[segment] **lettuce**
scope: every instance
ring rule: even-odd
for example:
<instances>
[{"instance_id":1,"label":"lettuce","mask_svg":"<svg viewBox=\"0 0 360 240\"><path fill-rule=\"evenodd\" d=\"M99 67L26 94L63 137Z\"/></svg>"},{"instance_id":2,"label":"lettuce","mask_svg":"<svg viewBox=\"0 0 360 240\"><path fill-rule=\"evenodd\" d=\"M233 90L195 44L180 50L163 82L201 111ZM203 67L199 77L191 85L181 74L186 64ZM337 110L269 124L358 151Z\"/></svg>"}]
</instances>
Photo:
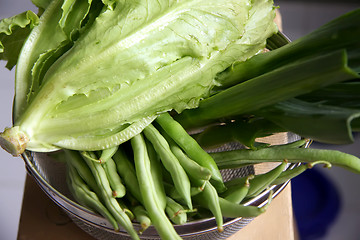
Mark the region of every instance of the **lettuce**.
<instances>
[{"instance_id":1,"label":"lettuce","mask_svg":"<svg viewBox=\"0 0 360 240\"><path fill-rule=\"evenodd\" d=\"M46 9L49 5L51 2L51 0L31 0L34 5L41 9Z\"/></svg>"},{"instance_id":2,"label":"lettuce","mask_svg":"<svg viewBox=\"0 0 360 240\"><path fill-rule=\"evenodd\" d=\"M55 60L71 47L74 39L70 38L80 31L82 23L89 11L90 3L80 5L79 3L76 8L63 8L70 0L63 1L52 1L48 6L41 16L38 23L30 33L22 48L16 68L15 91L15 95L13 117L15 121L24 112L32 98L38 91L42 83L42 78L49 67L53 64ZM58 23L62 19L62 26ZM66 29L74 29L70 32Z\"/></svg>"},{"instance_id":3,"label":"lettuce","mask_svg":"<svg viewBox=\"0 0 360 240\"><path fill-rule=\"evenodd\" d=\"M166 0L102 1L66 0L64 1L52 1L41 16L39 23L33 30L24 45L17 64L16 95L14 106L14 126L3 133L1 140L14 155L20 154L24 149L36 151L51 151L61 148L80 150L98 150L116 146L138 134L161 113L173 110L181 112L185 109L196 108L202 98L207 97L214 86L219 85L215 78L218 73L223 71L236 62L243 61L260 52L265 46L267 38L277 32L277 28L273 21L275 14L272 0L230 0L226 1L212 0ZM16 146L24 139L21 150ZM19 140L10 136L24 136Z\"/></svg>"},{"instance_id":4,"label":"lettuce","mask_svg":"<svg viewBox=\"0 0 360 240\"><path fill-rule=\"evenodd\" d=\"M4 60L7 61L6 67L10 70L16 65L21 48L24 42L30 33L31 30L38 24L39 20L37 15L31 11L27 11L7 19L0 20L0 60Z\"/></svg>"}]
</instances>

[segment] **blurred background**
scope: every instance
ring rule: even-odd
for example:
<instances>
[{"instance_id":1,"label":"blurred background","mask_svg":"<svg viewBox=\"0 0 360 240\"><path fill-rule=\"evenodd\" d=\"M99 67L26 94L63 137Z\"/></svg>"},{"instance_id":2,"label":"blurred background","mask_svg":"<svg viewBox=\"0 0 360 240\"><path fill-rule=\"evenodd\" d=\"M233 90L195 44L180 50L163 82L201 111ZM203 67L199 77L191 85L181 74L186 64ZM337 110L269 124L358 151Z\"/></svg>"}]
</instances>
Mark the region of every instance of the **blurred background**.
<instances>
[{"instance_id":1,"label":"blurred background","mask_svg":"<svg viewBox=\"0 0 360 240\"><path fill-rule=\"evenodd\" d=\"M293 180L293 192L294 210L300 233L301 239L339 240L338 239L356 240L360 239L360 189L358 185L360 181L360 176L338 168L326 169L318 167L302 177ZM275 5L279 6L283 21L284 32L290 39L294 40L308 33L327 22L347 12L360 7L360 0L344 0L340 1L324 0L305 0L301 1L295 0L275 0ZM16 240L26 173L24 163L21 158L14 158L1 149L0 154L1 165L0 170L0 239L9 240ZM0 62L0 130L11 125L12 100L14 95L14 71L10 71L5 68L5 62ZM0 0L0 20L28 10L38 11L29 0ZM311 147L334 149L353 154L360 157L360 136L355 134L355 144L343 146L336 146L313 143Z\"/></svg>"},{"instance_id":2,"label":"blurred background","mask_svg":"<svg viewBox=\"0 0 360 240\"><path fill-rule=\"evenodd\" d=\"M294 212L298 226L299 234L302 240L336 240L340 239L355 240L360 240L360 190L358 186L360 182L360 175L355 174L340 168L334 167L330 169L325 169L321 166L316 166L315 168L296 178L292 181L293 203ZM360 1L356 0L344 0L340 1L326 0L275 0L274 3L280 7L280 12L282 17L283 31L291 40L295 40L301 37L337 17L350 11L360 7ZM348 145L328 145L315 142L311 145L312 148L333 149L349 153L360 157L360 136L358 133L355 137L355 143Z\"/></svg>"}]
</instances>

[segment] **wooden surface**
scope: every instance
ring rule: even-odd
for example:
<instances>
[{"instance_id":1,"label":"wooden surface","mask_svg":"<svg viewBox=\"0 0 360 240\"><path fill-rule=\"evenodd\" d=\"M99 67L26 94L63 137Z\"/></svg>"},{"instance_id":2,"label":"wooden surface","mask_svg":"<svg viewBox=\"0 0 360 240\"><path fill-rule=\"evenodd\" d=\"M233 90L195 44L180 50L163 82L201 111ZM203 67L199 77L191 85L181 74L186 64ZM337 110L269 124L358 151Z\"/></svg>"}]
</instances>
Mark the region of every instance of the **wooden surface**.
<instances>
[{"instance_id":1,"label":"wooden surface","mask_svg":"<svg viewBox=\"0 0 360 240\"><path fill-rule=\"evenodd\" d=\"M228 239L229 240L235 240L239 239L250 240L296 240L298 239L295 226L292 206L291 193L291 185L289 184L270 204L270 205L266 212L253 220L250 224Z\"/></svg>"},{"instance_id":2,"label":"wooden surface","mask_svg":"<svg viewBox=\"0 0 360 240\"><path fill-rule=\"evenodd\" d=\"M42 190L31 176L27 175L25 185L22 208L20 218L18 234L18 240L63 240L67 239L76 240L95 240L76 226L60 207L57 206Z\"/></svg>"},{"instance_id":3,"label":"wooden surface","mask_svg":"<svg viewBox=\"0 0 360 240\"><path fill-rule=\"evenodd\" d=\"M22 208L20 219L18 235L18 240L62 240L66 239L83 240L95 240L93 238L76 226L64 212L45 194L31 177L27 175ZM264 239L269 240L295 240L295 236L291 197L291 188L289 184L271 203L266 213L256 218L250 224L228 239L229 240L245 239L248 240L260 240Z\"/></svg>"}]
</instances>

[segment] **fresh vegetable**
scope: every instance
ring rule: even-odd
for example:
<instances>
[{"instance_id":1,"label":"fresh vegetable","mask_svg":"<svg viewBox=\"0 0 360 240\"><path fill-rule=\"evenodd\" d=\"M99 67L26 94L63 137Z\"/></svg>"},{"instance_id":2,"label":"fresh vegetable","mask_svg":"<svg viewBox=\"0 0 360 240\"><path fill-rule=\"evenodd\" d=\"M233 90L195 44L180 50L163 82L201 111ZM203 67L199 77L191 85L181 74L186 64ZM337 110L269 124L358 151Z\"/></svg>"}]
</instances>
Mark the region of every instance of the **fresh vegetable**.
<instances>
[{"instance_id":1,"label":"fresh vegetable","mask_svg":"<svg viewBox=\"0 0 360 240\"><path fill-rule=\"evenodd\" d=\"M34 26L38 25L39 18L36 14L31 11L27 11L23 13L12 17L8 19L1 20L0 29L0 60L6 60L7 62L6 67L11 70L17 63L18 58L17 58L27 36L34 27Z\"/></svg>"},{"instance_id":2,"label":"fresh vegetable","mask_svg":"<svg viewBox=\"0 0 360 240\"><path fill-rule=\"evenodd\" d=\"M211 184L209 181L205 181L205 185L202 192L194 196L195 201L201 206L210 210L214 216L216 220L217 226L218 231L221 232L224 230L223 227L223 217L222 210L220 205L218 193L215 188Z\"/></svg>"},{"instance_id":3,"label":"fresh vegetable","mask_svg":"<svg viewBox=\"0 0 360 240\"><path fill-rule=\"evenodd\" d=\"M353 155L333 150L317 149L295 148L263 148L265 149L254 150L242 149L218 153L213 153L212 156L217 163L220 169L225 168L236 168L245 164L249 165L264 162L277 162L282 161L285 159L290 162L310 162L324 161L333 165L342 167L355 173L360 173L360 159Z\"/></svg>"},{"instance_id":4,"label":"fresh vegetable","mask_svg":"<svg viewBox=\"0 0 360 240\"><path fill-rule=\"evenodd\" d=\"M102 203L96 194L89 188L87 184L85 184L79 174L77 173L75 168L70 165L69 166L67 179L69 188L74 196L77 200L77 201L83 205L95 210L95 211L99 213L107 219L111 223L115 230L119 230L119 226L115 219L106 207Z\"/></svg>"},{"instance_id":5,"label":"fresh vegetable","mask_svg":"<svg viewBox=\"0 0 360 240\"><path fill-rule=\"evenodd\" d=\"M126 212L118 201L113 196L113 192L111 188L110 183L102 166L86 157L83 158L89 167L94 177L98 187L100 196L105 205L117 222L120 225L128 232L132 239L139 239L138 235L133 226L131 220ZM90 156L94 154L95 153L90 153Z\"/></svg>"},{"instance_id":6,"label":"fresh vegetable","mask_svg":"<svg viewBox=\"0 0 360 240\"><path fill-rule=\"evenodd\" d=\"M177 190L181 195L189 208L192 209L192 206L190 190L190 181L184 169L181 165L176 156L172 153L168 144L166 140L162 136L156 128L150 125L144 129L144 134L149 141L151 142L155 149L155 150L160 157L165 168L170 174L175 186Z\"/></svg>"},{"instance_id":7,"label":"fresh vegetable","mask_svg":"<svg viewBox=\"0 0 360 240\"><path fill-rule=\"evenodd\" d=\"M247 0L216 1L210 0L157 1L153 0L119 1L69 1L54 0L49 4L26 40L19 55L17 64L16 95L14 103L14 126L1 134L3 147L15 156L21 154L25 149L35 151L52 151L62 148L78 150L100 150L117 146L138 134L155 119L159 113L172 110L180 112L184 109L197 107L199 100L208 95L211 88L216 85L215 76L236 61L244 61L265 47L266 39L278 30L273 21L275 14L272 1L264 0L251 1Z\"/></svg>"},{"instance_id":8,"label":"fresh vegetable","mask_svg":"<svg viewBox=\"0 0 360 240\"><path fill-rule=\"evenodd\" d=\"M183 206L175 201L169 197L167 197L166 200L167 200L167 204L165 209L167 214L171 221L175 224L181 225L186 223L187 221L187 216L186 211Z\"/></svg>"},{"instance_id":9,"label":"fresh vegetable","mask_svg":"<svg viewBox=\"0 0 360 240\"><path fill-rule=\"evenodd\" d=\"M124 181L124 183L126 187L126 191L130 193L136 200L137 201L143 204L143 200L140 191L139 183L138 182L135 169L133 165L126 155L123 149L119 149L116 153L113 158L116 164L118 173Z\"/></svg>"},{"instance_id":10,"label":"fresh vegetable","mask_svg":"<svg viewBox=\"0 0 360 240\"><path fill-rule=\"evenodd\" d=\"M176 119L187 128L197 126L203 126L223 118L233 118L238 115L251 114L258 110L271 106L275 104L329 85L335 83L359 78L358 74L347 66L346 51L339 50L334 52L312 58L301 59L296 62L291 62L284 66L228 88L202 101L198 108L185 111ZM327 63L320 68L318 66L323 64L325 62Z\"/></svg>"},{"instance_id":11,"label":"fresh vegetable","mask_svg":"<svg viewBox=\"0 0 360 240\"><path fill-rule=\"evenodd\" d=\"M266 211L267 205L263 207L259 208L254 206L245 206L237 204L235 204L225 199L219 197L219 201L221 209L223 215L227 217L236 217L240 215L244 217L255 217L260 215Z\"/></svg>"},{"instance_id":12,"label":"fresh vegetable","mask_svg":"<svg viewBox=\"0 0 360 240\"><path fill-rule=\"evenodd\" d=\"M109 180L110 185L112 189L112 193L114 197L119 198L123 197L125 194L126 190L118 173L116 169L116 165L114 161L110 158L109 160L102 164L102 165Z\"/></svg>"},{"instance_id":13,"label":"fresh vegetable","mask_svg":"<svg viewBox=\"0 0 360 240\"><path fill-rule=\"evenodd\" d=\"M244 200L247 195L249 190L250 184L249 180L253 178L255 176L253 175L250 175L243 177L244 181L243 183L238 183L234 186L229 188L223 193L220 196L227 200L234 203L239 204ZM240 178L236 178L237 180Z\"/></svg>"},{"instance_id":14,"label":"fresh vegetable","mask_svg":"<svg viewBox=\"0 0 360 240\"><path fill-rule=\"evenodd\" d=\"M359 96L359 91L360 65L359 58L360 44L357 39L360 35L360 8L335 19L305 36L283 46L263 54L259 54L244 62L235 63L232 67L218 74L216 79L222 83L219 87L215 87L212 96L201 101L198 108L185 111L175 118L186 128L195 128L216 122L242 118L244 114L263 117L283 129L297 133L304 137L311 138L323 142L339 144L347 144L353 141L352 132L359 130L359 108L355 96ZM322 92L314 103L314 99L318 92ZM300 98L305 102L300 102L292 98ZM335 95L339 97L334 100Z\"/></svg>"},{"instance_id":15,"label":"fresh vegetable","mask_svg":"<svg viewBox=\"0 0 360 240\"><path fill-rule=\"evenodd\" d=\"M152 224L162 239L181 239L173 225L209 216L215 216L218 231L222 233L224 217L255 217L264 212L273 197L271 190L265 206L249 206L246 201L261 194L274 184L281 184L318 163L339 166L360 174L360 158L336 151L307 149L308 140L304 139L275 147L257 139L281 132L291 131L310 138L326 142L341 143L352 141L352 132L359 129L359 40L360 10L353 11L333 21L307 36L291 43L280 33L274 23L275 9L271 0L232 0L228 1L202 0L146 0L33 0L39 8L39 13L26 12L0 22L0 59L8 61L7 68L16 67L16 93L14 101L14 125L0 134L0 145L16 157L26 150L48 152L63 149L66 153L68 184L76 201L106 217L115 230L124 230L135 240ZM264 162L281 162L278 166L266 173L240 177L224 182L220 169L237 168ZM250 148L213 152L212 149L234 143ZM292 169L286 168L288 163L306 163ZM306 127L309 121L323 128ZM135 230L134 221L140 222L140 230ZM329 129L336 130L339 134L327 133ZM189 129L198 131L189 136ZM263 52L265 45L272 51Z\"/></svg>"},{"instance_id":16,"label":"fresh vegetable","mask_svg":"<svg viewBox=\"0 0 360 240\"><path fill-rule=\"evenodd\" d=\"M199 144L195 141L177 121L174 121L172 117L168 114L164 113L157 118L156 121L172 139L177 144L184 150L189 157L195 161L201 166L205 167L211 171L211 177L215 182L216 186L221 190L223 187L221 183L222 181L222 177L215 162L207 152L201 148Z\"/></svg>"},{"instance_id":17,"label":"fresh vegetable","mask_svg":"<svg viewBox=\"0 0 360 240\"><path fill-rule=\"evenodd\" d=\"M325 161L315 161L317 162L305 163L307 164L302 164L299 166L295 167L291 169L288 169L282 172L271 184L276 185L278 185L290 180L294 178L302 173L308 169L312 168L313 167L318 164L324 164L325 167L330 168L333 166L329 163Z\"/></svg>"},{"instance_id":18,"label":"fresh vegetable","mask_svg":"<svg viewBox=\"0 0 360 240\"><path fill-rule=\"evenodd\" d=\"M161 206L159 203L163 201L161 200L157 199L163 195L159 194L156 194L160 191L156 187L151 173L150 162L146 146L144 139L142 135L138 135L131 139L134 151L134 159L137 177L139 180L140 187L140 191L143 197L144 201L144 205L151 219L153 224L157 230L161 238L168 239L181 239L176 232L173 226L170 221L167 217L165 213L165 206Z\"/></svg>"},{"instance_id":19,"label":"fresh vegetable","mask_svg":"<svg viewBox=\"0 0 360 240\"><path fill-rule=\"evenodd\" d=\"M142 205L138 205L134 207L133 210L136 220L140 223L141 227L141 228L139 231L140 234L142 234L145 230L151 226L151 220L148 215L148 214L145 209Z\"/></svg>"}]
</instances>

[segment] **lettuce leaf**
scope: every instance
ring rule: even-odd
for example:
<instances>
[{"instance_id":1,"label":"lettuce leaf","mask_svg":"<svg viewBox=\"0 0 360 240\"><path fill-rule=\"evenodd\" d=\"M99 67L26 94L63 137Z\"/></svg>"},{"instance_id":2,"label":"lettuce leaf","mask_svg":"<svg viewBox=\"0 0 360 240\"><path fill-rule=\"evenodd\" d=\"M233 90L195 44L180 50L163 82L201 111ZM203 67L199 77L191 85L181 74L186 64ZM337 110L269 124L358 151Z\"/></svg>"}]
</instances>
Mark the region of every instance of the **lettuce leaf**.
<instances>
[{"instance_id":1,"label":"lettuce leaf","mask_svg":"<svg viewBox=\"0 0 360 240\"><path fill-rule=\"evenodd\" d=\"M243 61L260 52L265 46L267 38L278 31L273 21L275 14L272 0L231 0L227 1L209 0L148 0L122 1L102 1L106 4L89 28L85 27L70 49L63 54L50 66L41 70L43 78L33 90L28 103L14 123L30 139L26 149L37 151L47 151L58 148L65 148L79 150L98 150L118 145L136 135L160 113L173 110L180 112L185 109L197 107L200 99L208 96L212 87L218 84L214 77L237 61ZM73 1L68 0L68 5L51 3L42 16L44 28L39 27L35 32L38 42L29 42L28 46L33 62L29 65L33 65L42 54L61 45L61 39L69 39L63 30L54 32L57 27L50 29L46 26L56 26L60 20L60 27L68 16L57 12L61 7L70 11ZM47 38L45 31L50 31L52 35L59 35L46 51L33 50ZM50 10L53 4L57 6Z\"/></svg>"},{"instance_id":2,"label":"lettuce leaf","mask_svg":"<svg viewBox=\"0 0 360 240\"><path fill-rule=\"evenodd\" d=\"M53 0L31 0L34 5L41 9L46 9L52 1Z\"/></svg>"},{"instance_id":3,"label":"lettuce leaf","mask_svg":"<svg viewBox=\"0 0 360 240\"><path fill-rule=\"evenodd\" d=\"M24 111L27 107L29 103L37 92L42 82L42 78L48 67L72 45L72 35L79 31L82 26L82 22L89 11L89 4L87 0L83 5L78 4L76 9L69 8L62 11L62 6L69 0L62 1L56 0L49 4L41 16L38 23L31 32L27 40L23 46L17 64L16 70L15 93L13 117L15 121ZM60 19L64 19L62 25L59 24ZM82 0L76 0L76 2L85 2ZM73 29L73 31L68 31L68 29ZM38 69L41 65L41 71ZM63 15L68 16L63 18Z\"/></svg>"},{"instance_id":4,"label":"lettuce leaf","mask_svg":"<svg viewBox=\"0 0 360 240\"><path fill-rule=\"evenodd\" d=\"M84 21L90 10L92 0L64 0L64 2L61 8L62 10L62 15L59 24L61 28L68 37L70 39L75 41L76 37L74 38L82 26Z\"/></svg>"},{"instance_id":5,"label":"lettuce leaf","mask_svg":"<svg viewBox=\"0 0 360 240\"><path fill-rule=\"evenodd\" d=\"M34 26L38 24L39 20L37 15L31 11L27 11L22 13L6 19L2 19L0 22L0 60L4 60L7 61L6 67L10 70L15 66L18 58L19 54L24 42L27 38Z\"/></svg>"}]
</instances>

